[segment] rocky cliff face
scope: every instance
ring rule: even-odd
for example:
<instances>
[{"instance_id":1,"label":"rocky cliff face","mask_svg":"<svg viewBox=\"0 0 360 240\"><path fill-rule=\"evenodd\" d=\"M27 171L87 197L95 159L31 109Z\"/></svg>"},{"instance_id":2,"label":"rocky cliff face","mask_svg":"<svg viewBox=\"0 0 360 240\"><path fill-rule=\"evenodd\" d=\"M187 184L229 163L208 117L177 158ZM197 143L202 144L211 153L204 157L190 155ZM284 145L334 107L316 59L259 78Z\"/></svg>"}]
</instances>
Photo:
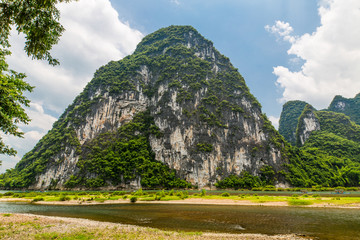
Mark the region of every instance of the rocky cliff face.
<instances>
[{"instance_id":1,"label":"rocky cliff face","mask_svg":"<svg viewBox=\"0 0 360 240\"><path fill-rule=\"evenodd\" d=\"M306 105L303 111L298 120L297 130L296 134L297 140L297 145L303 146L302 145L309 139L310 135L313 131L317 131L320 130L320 122L315 113L316 110L311 106L310 105Z\"/></svg>"},{"instance_id":2,"label":"rocky cliff face","mask_svg":"<svg viewBox=\"0 0 360 240\"><path fill-rule=\"evenodd\" d=\"M166 171L172 173L167 177L178 184L181 178L198 187L211 187L218 180L232 174L239 174L245 170L255 175L259 174L259 169L266 164L276 171L281 169L283 145L276 137L277 133L263 114L259 103L249 92L244 80L228 59L219 53L212 44L191 27L172 26L160 30L144 38L133 54L120 61L112 62L102 67L95 73L94 78L68 108L55 124L52 130L21 161L15 169L19 176L27 176L22 179L24 187L39 189L74 187L105 187L110 188L147 186L151 187L163 185L155 170L150 170L142 166L156 166L156 170L167 166ZM143 145L137 145L143 140Z\"/></svg>"},{"instance_id":3,"label":"rocky cliff face","mask_svg":"<svg viewBox=\"0 0 360 240\"><path fill-rule=\"evenodd\" d=\"M279 123L279 132L285 139L286 140L293 145L296 145L296 132L299 119L305 107L308 103L307 103L303 101L297 101L299 100L295 101L290 101L285 103L282 110Z\"/></svg>"}]
</instances>

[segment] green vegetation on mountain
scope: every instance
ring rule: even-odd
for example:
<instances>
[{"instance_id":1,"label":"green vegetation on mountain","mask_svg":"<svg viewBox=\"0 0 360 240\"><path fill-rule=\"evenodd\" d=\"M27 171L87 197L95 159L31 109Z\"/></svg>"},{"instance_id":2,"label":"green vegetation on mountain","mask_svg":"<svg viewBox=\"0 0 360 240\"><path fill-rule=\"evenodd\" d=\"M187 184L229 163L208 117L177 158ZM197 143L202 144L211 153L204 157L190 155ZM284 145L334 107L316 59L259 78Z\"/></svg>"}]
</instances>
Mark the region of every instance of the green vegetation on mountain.
<instances>
[{"instance_id":1,"label":"green vegetation on mountain","mask_svg":"<svg viewBox=\"0 0 360 240\"><path fill-rule=\"evenodd\" d=\"M312 132L303 146L295 147L288 143L272 125L265 114L261 114L261 105L249 91L242 76L231 64L229 60L216 51L211 42L205 39L192 27L172 26L160 30L145 37L133 54L119 61L112 61L98 70L83 91L65 111L48 133L39 142L32 151L26 154L16 167L0 175L0 188L25 188L35 185L42 187L39 177L49 173L48 169L56 169L71 158L75 161L65 176L54 176L48 188L56 188L60 180L65 188L76 188L127 187L134 185L146 188L188 188L192 185L183 179L190 171L193 177L201 168L205 169L204 159L220 149L227 153L233 150L233 146L243 146L245 158L253 164L237 175L230 171L227 160L220 158L212 182L219 188L255 188L287 182L293 186L308 187L317 185L333 187L338 186L358 186L360 175L359 147L360 137L360 127L343 114L326 111L317 111L305 102L295 101L285 104L281 118L279 131L294 145L297 137L304 131L305 126L298 123L300 119L310 113L320 124L322 130ZM155 142L163 148L155 153L165 152L161 159L172 157L166 152L174 149L169 140L171 134L175 146L179 140L178 127L191 129L189 148L185 149L191 160L180 166L177 172L165 163L156 160L150 141L161 139L167 134L168 140ZM119 115L124 107L131 111L131 118L116 118L119 124L113 126L105 121L104 125L85 125L97 114L107 114L98 108L110 103L109 99L118 101L127 100L126 104L138 104L132 108L119 104L120 110L115 113ZM90 132L93 126L102 128L91 138L82 138L86 131ZM137 100L141 98L156 103L147 105ZM166 127L154 123L158 123L164 120Z\"/></svg>"},{"instance_id":2,"label":"green vegetation on mountain","mask_svg":"<svg viewBox=\"0 0 360 240\"><path fill-rule=\"evenodd\" d=\"M289 170L283 172L286 179L294 186L310 187L317 185L327 187L348 186L360 186L360 126L351 120L350 117L342 113L338 113L327 110L317 111L309 105L306 105L296 123L297 127L297 139L303 131L305 123L301 122L302 116L313 116L312 122L318 121L320 126L320 130L313 131L302 147L293 147L289 148L289 163L286 165ZM293 126L288 127L293 129Z\"/></svg>"},{"instance_id":3,"label":"green vegetation on mountain","mask_svg":"<svg viewBox=\"0 0 360 240\"><path fill-rule=\"evenodd\" d=\"M339 95L335 96L333 100L327 110L335 112L343 113L348 116L349 116L351 120L355 122L356 124L360 124L360 93L353 98L345 98Z\"/></svg>"},{"instance_id":4,"label":"green vegetation on mountain","mask_svg":"<svg viewBox=\"0 0 360 240\"><path fill-rule=\"evenodd\" d=\"M240 95L233 92L240 92L243 97L259 108L260 104L250 93L243 78L231 64L229 60L214 49L211 42L205 39L193 28L189 26L172 26L160 30L145 37L139 45L134 53L119 61L113 61L97 70L92 81L88 83L84 90L65 111L54 125L52 130L42 138L32 151L26 154L14 169L9 170L4 174L0 175L0 187L11 188L25 188L31 186L36 181L36 177L44 172L47 168L61 164L66 154L72 149L76 149L75 155L80 157L75 173L66 183L66 187L82 187L94 188L113 184L128 183L136 178L141 179L142 186L151 188L160 187L188 187L189 183L179 179L174 170L170 170L165 164L155 161L148 140L149 134L147 126L154 130L155 124L147 122L139 122L139 116L116 131L101 134L81 147L76 135L76 129L85 124L87 115L93 113L101 102L106 100L103 95L116 96L127 93L137 95L141 92L150 98L156 94L161 83L166 83L168 88L164 93L159 105L166 105L170 97L170 91L177 91L176 100L179 104L193 100L197 91L202 88L206 88L205 95L195 109L183 107L183 113L204 125L228 128L224 121L223 110L235 113L246 113L236 102L241 101ZM213 51L216 63L222 71L214 71L213 58L200 58L194 53L210 47L209 51ZM189 31L199 36L200 41L192 43L194 46L186 46ZM201 143L197 144L199 152L209 152L212 148L211 143ZM156 81L145 82L142 71L145 66ZM57 185L57 180L53 180L53 185ZM131 127L132 133L127 132Z\"/></svg>"},{"instance_id":5,"label":"green vegetation on mountain","mask_svg":"<svg viewBox=\"0 0 360 240\"><path fill-rule=\"evenodd\" d=\"M151 149L149 142L150 135L157 137L161 137L162 133L154 123L153 119L150 115L148 111L137 114L132 121L122 126L115 132L101 134L83 146L81 157L77 164L80 170L78 174L72 176L65 184L68 188L77 187L96 188L110 185L117 185L123 183L129 184L131 180L141 179L141 186L145 188L183 188L192 187L189 183L176 177L175 170L171 170L164 164L155 160L155 156Z\"/></svg>"},{"instance_id":6,"label":"green vegetation on mountain","mask_svg":"<svg viewBox=\"0 0 360 240\"><path fill-rule=\"evenodd\" d=\"M285 139L286 140L293 145L297 144L296 143L296 130L297 128L298 120L304 109L307 104L306 102L300 101L289 101L283 105L283 109L281 113L279 124L279 132Z\"/></svg>"},{"instance_id":7,"label":"green vegetation on mountain","mask_svg":"<svg viewBox=\"0 0 360 240\"><path fill-rule=\"evenodd\" d=\"M320 122L321 130L322 131L330 132L347 139L355 141L360 143L360 125L358 125L349 119L351 118L345 115L346 114L332 112L330 111L317 111L316 114Z\"/></svg>"}]
</instances>

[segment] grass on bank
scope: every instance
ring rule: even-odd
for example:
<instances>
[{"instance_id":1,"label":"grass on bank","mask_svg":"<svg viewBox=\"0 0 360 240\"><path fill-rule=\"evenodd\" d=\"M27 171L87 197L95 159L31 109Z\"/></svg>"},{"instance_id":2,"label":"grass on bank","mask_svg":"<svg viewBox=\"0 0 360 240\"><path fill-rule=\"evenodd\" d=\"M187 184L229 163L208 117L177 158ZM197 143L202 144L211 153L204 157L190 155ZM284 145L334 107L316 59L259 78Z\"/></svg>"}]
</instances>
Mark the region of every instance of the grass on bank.
<instances>
[{"instance_id":1,"label":"grass on bank","mask_svg":"<svg viewBox=\"0 0 360 240\"><path fill-rule=\"evenodd\" d=\"M0 195L0 198L16 199L23 200L35 203L38 202L66 202L71 201L78 204L87 203L102 203L113 200L122 200L134 203L138 201L160 201L183 200L187 198L196 199L207 199L220 200L227 199L234 200L235 202L244 200L256 203L279 202L284 202L291 206L297 206L317 204L340 205L360 204L360 197L357 197L349 195L342 195L324 196L317 194L295 194L288 196L258 195L258 192L254 192L245 194L241 191L236 192L232 191L231 194L225 191L214 194L203 189L203 190L189 193L189 191L172 190L168 191L163 190L159 191L144 191L141 189L135 192L116 191L112 192L101 191L97 192L92 191L86 192L78 192L74 191L68 192L58 192L54 191L48 192L8 192Z\"/></svg>"}]
</instances>

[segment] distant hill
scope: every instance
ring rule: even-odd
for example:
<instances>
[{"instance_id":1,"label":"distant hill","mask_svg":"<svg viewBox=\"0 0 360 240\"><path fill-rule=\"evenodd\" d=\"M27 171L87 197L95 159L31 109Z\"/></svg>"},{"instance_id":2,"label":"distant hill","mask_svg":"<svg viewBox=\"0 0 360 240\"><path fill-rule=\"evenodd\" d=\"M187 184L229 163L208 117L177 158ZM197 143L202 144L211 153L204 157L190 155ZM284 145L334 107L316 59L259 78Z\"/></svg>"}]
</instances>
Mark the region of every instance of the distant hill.
<instances>
[{"instance_id":1,"label":"distant hill","mask_svg":"<svg viewBox=\"0 0 360 240\"><path fill-rule=\"evenodd\" d=\"M289 101L283 105L283 109L281 113L279 124L279 133L289 142L293 145L297 144L296 143L296 132L298 121L298 119L302 113L307 103L302 101Z\"/></svg>"},{"instance_id":2,"label":"distant hill","mask_svg":"<svg viewBox=\"0 0 360 240\"><path fill-rule=\"evenodd\" d=\"M341 96L335 96L328 109L330 111L342 113L350 117L351 120L358 124L360 124L360 93L353 98L345 98Z\"/></svg>"},{"instance_id":3,"label":"distant hill","mask_svg":"<svg viewBox=\"0 0 360 240\"><path fill-rule=\"evenodd\" d=\"M335 97L329 109L318 111L310 105L300 101L292 101L285 104L281 116L280 124L281 132L287 133L283 136L294 145L294 140L288 136L295 136L296 139L295 144L300 148L294 147L297 154L293 154L288 165L291 174L288 176L292 184L297 185L304 185L317 184L327 186L356 186L360 185L360 126L355 121L359 112L353 111L350 106L355 108L359 106L357 102L359 94L353 99L345 99L339 96ZM331 111L331 109L337 109L337 112ZM352 116L344 115L345 112ZM299 116L300 109L303 110Z\"/></svg>"}]
</instances>

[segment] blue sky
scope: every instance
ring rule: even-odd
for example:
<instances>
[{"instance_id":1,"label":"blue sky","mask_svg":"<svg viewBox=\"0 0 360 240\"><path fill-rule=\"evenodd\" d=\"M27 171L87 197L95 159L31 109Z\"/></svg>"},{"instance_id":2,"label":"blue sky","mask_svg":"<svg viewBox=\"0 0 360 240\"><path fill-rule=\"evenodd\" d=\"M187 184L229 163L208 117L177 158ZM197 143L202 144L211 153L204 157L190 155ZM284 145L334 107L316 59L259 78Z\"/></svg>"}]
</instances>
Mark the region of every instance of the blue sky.
<instances>
[{"instance_id":1,"label":"blue sky","mask_svg":"<svg viewBox=\"0 0 360 240\"><path fill-rule=\"evenodd\" d=\"M20 35L14 30L10 39L12 56L7 59L11 68L19 72L26 73L28 82L35 87L34 91L26 96L32 101L26 111L32 120L29 125L20 125L20 129L26 134L22 139L0 134L6 143L18 150L18 155L14 157L0 156L3 164L0 168L0 173L13 166L51 129L52 125L91 79L96 69L112 60L119 60L133 52L136 46L144 36L160 28L172 25L192 25L205 37L213 42L215 47L230 60L243 76L252 93L262 104L263 110L276 126L284 102L291 100L302 100L308 102L318 109L326 108L334 96L354 97L360 90L360 5L360 0L152 0L80 0L58 5L61 15L61 22L66 30L57 45L53 47L52 55L60 60L61 65L55 67L49 66L46 62L33 60L24 53L24 36Z\"/></svg>"},{"instance_id":2,"label":"blue sky","mask_svg":"<svg viewBox=\"0 0 360 240\"><path fill-rule=\"evenodd\" d=\"M265 25L273 25L277 19L291 23L297 35L315 31L321 22L317 11L318 5L317 1L311 0L292 1L286 0L227 0L223 1L215 0L205 1L183 0L172 1L166 0L149 1L145 0L119 1L112 0L112 4L119 14L120 19L129 23L133 27L146 34L153 32L162 27L173 25L190 25L194 27L205 37L214 42L215 47L223 54L229 57L234 66L239 69L251 91L261 103L266 114L270 116L279 116L283 104L278 101L281 97L281 90L275 86L276 76L272 73L275 66L284 65L294 68L299 67L289 63L290 56L285 52L291 47L289 43L277 41L277 37L265 30Z\"/></svg>"}]
</instances>

